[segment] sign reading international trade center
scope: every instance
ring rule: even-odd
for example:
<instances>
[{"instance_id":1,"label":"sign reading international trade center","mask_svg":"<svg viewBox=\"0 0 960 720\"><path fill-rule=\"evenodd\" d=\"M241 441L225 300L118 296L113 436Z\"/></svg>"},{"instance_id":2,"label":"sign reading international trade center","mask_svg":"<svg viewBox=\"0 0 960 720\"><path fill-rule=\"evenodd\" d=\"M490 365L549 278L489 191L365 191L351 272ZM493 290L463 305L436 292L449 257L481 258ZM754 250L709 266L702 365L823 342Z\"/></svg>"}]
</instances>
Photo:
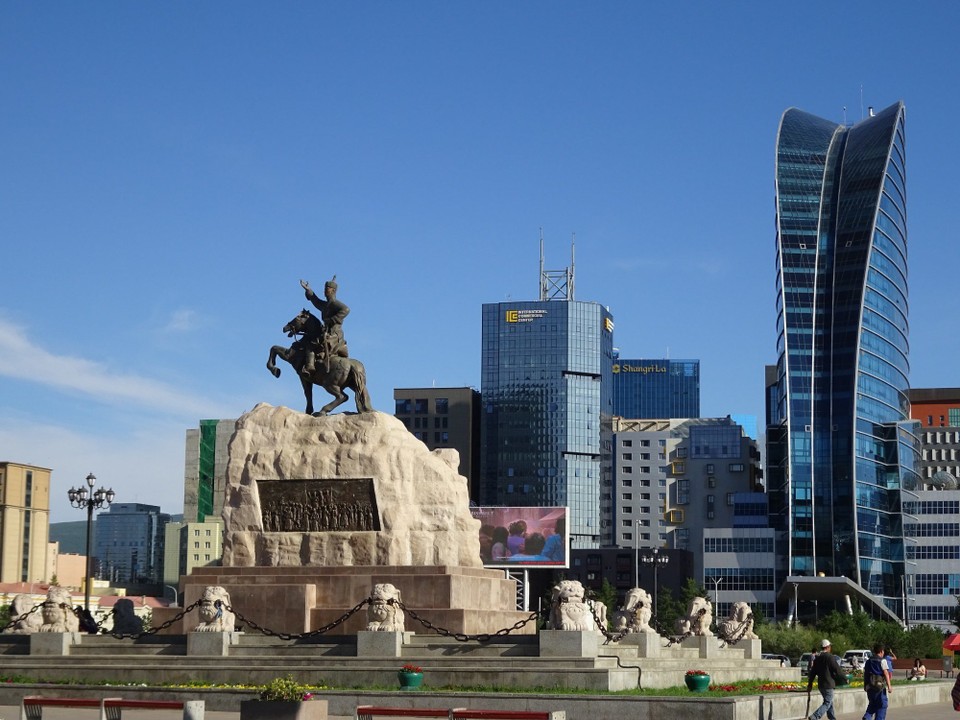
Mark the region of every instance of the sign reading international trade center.
<instances>
[{"instance_id":1,"label":"sign reading international trade center","mask_svg":"<svg viewBox=\"0 0 960 720\"><path fill-rule=\"evenodd\" d=\"M548 312L544 309L522 309L518 310L506 310L505 315L505 319L507 323L518 323L531 322L546 316Z\"/></svg>"},{"instance_id":2,"label":"sign reading international trade center","mask_svg":"<svg viewBox=\"0 0 960 720\"><path fill-rule=\"evenodd\" d=\"M531 322L547 316L547 310L542 309L505 310L505 322L513 324ZM603 318L603 329L609 333L613 333L614 325L612 319L608 318Z\"/></svg>"}]
</instances>

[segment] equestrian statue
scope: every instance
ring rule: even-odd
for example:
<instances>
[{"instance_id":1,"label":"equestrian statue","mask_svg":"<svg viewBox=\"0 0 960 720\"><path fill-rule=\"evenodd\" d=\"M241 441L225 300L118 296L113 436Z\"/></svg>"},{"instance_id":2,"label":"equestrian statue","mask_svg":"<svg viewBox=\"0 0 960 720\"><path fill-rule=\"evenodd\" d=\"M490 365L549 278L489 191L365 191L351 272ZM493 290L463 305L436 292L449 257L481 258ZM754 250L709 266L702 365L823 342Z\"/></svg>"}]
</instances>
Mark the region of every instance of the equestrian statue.
<instances>
[{"instance_id":1,"label":"equestrian statue","mask_svg":"<svg viewBox=\"0 0 960 720\"><path fill-rule=\"evenodd\" d=\"M334 278L325 283L324 293L325 299L320 299L305 280L300 281L306 297L322 313L319 319L306 308L282 328L289 337L298 337L290 347L275 345L271 348L267 368L277 378L282 372L275 364L277 356L290 363L300 378L306 401L305 413L321 417L347 401L348 397L342 390L346 388L353 391L358 412L370 412L373 408L366 386L366 376L363 364L358 360L349 358L342 330L342 323L350 309L336 297L337 286ZM313 407L313 384L322 387L335 398L315 413Z\"/></svg>"}]
</instances>

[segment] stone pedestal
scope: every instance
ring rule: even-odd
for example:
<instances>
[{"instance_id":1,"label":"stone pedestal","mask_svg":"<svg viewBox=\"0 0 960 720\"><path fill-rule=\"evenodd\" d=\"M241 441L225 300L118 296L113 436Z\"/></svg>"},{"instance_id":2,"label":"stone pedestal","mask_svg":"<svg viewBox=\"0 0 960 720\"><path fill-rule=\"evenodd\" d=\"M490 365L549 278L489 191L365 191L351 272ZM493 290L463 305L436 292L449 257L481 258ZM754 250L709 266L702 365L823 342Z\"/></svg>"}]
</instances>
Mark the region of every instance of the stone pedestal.
<instances>
[{"instance_id":1,"label":"stone pedestal","mask_svg":"<svg viewBox=\"0 0 960 720\"><path fill-rule=\"evenodd\" d=\"M598 653L600 634L595 631L540 630L539 638L540 657L581 657L585 658L596 657Z\"/></svg>"},{"instance_id":2,"label":"stone pedestal","mask_svg":"<svg viewBox=\"0 0 960 720\"><path fill-rule=\"evenodd\" d=\"M651 633L631 633L620 640L620 645L633 645L637 646L637 653L639 658L654 658L660 656L664 641L659 635Z\"/></svg>"},{"instance_id":3,"label":"stone pedestal","mask_svg":"<svg viewBox=\"0 0 960 720\"><path fill-rule=\"evenodd\" d=\"M227 656L231 645L236 644L240 633L234 632L192 632L187 634L187 656Z\"/></svg>"},{"instance_id":4,"label":"stone pedestal","mask_svg":"<svg viewBox=\"0 0 960 720\"><path fill-rule=\"evenodd\" d=\"M402 648L405 641L409 641L409 637L412 633L386 631L359 631L357 635L357 657L386 657L399 658L402 654Z\"/></svg>"},{"instance_id":5,"label":"stone pedestal","mask_svg":"<svg viewBox=\"0 0 960 720\"><path fill-rule=\"evenodd\" d=\"M70 646L81 643L82 633L76 632L52 633L38 632L30 635L30 655L48 655L65 656L70 654Z\"/></svg>"},{"instance_id":6,"label":"stone pedestal","mask_svg":"<svg viewBox=\"0 0 960 720\"><path fill-rule=\"evenodd\" d=\"M734 645L728 646L735 648L744 650L744 655L745 659L761 659L762 649L762 643L760 639L742 639Z\"/></svg>"},{"instance_id":7,"label":"stone pedestal","mask_svg":"<svg viewBox=\"0 0 960 720\"><path fill-rule=\"evenodd\" d=\"M465 567L435 567L373 566L305 567L202 567L181 579L185 607L196 601L206 586L223 586L229 593L237 625L243 627L243 617L273 631L295 634L312 631L340 618L368 596L376 583L391 583L401 591L404 605L434 625L458 633L472 634L493 633L530 617L530 613L516 611L516 585L499 570ZM354 635L365 630L368 622L365 607L332 629L329 635ZM184 634L199 625L199 612L193 609L183 620L165 629L164 634ZM158 625L172 618L181 608L156 608L153 622ZM421 635L431 632L407 614L406 628ZM536 622L532 621L513 634L536 634Z\"/></svg>"},{"instance_id":8,"label":"stone pedestal","mask_svg":"<svg viewBox=\"0 0 960 720\"><path fill-rule=\"evenodd\" d=\"M681 647L686 648L697 648L700 659L706 659L719 657L721 653L718 637L714 636L692 636L682 640Z\"/></svg>"},{"instance_id":9,"label":"stone pedestal","mask_svg":"<svg viewBox=\"0 0 960 720\"><path fill-rule=\"evenodd\" d=\"M499 570L483 569L480 554L480 522L470 515L467 479L458 474L458 455L449 449L431 452L395 417L378 412L313 417L287 408L261 404L240 418L229 445L224 508L223 567L199 568L181 580L185 607L199 598L205 586L221 586L228 591L238 627L246 620L275 632L298 635L332 624L331 635L353 635L367 629L367 610L355 607L370 596L375 583L390 583L398 589L407 610L406 627L418 633L432 632L410 617L413 612L437 628L460 634L492 634L529 619L530 614L516 610L516 585ZM181 634L198 626L198 613L195 609L163 632ZM154 610L155 626L171 620L180 608ZM535 621L529 621L516 634L535 634Z\"/></svg>"}]
</instances>

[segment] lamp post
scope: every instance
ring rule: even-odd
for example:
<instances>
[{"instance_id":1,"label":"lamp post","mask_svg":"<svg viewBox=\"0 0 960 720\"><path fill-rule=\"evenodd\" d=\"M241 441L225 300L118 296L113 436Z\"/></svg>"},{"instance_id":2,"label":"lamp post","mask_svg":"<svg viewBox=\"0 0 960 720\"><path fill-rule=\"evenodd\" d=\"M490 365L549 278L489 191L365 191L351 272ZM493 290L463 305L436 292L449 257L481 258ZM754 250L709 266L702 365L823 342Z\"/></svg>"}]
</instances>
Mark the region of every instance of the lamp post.
<instances>
[{"instance_id":1,"label":"lamp post","mask_svg":"<svg viewBox=\"0 0 960 720\"><path fill-rule=\"evenodd\" d=\"M174 602L173 604L175 607L178 606L178 588L174 586L170 585L165 585L164 587L171 589L174 593Z\"/></svg>"},{"instance_id":2,"label":"lamp post","mask_svg":"<svg viewBox=\"0 0 960 720\"><path fill-rule=\"evenodd\" d=\"M638 518L635 523L634 532L635 532L634 541L634 556L635 582L634 587L640 587L639 578L640 574L639 567L640 562L639 559L639 534L640 522Z\"/></svg>"},{"instance_id":3,"label":"lamp post","mask_svg":"<svg viewBox=\"0 0 960 720\"><path fill-rule=\"evenodd\" d=\"M669 561L669 557L665 554L660 554L660 548L653 548L651 554L642 556L641 560L645 563L652 564L654 573L653 596L653 618L656 622L657 614L657 600L658 578L658 570L660 566L666 565Z\"/></svg>"},{"instance_id":4,"label":"lamp post","mask_svg":"<svg viewBox=\"0 0 960 720\"><path fill-rule=\"evenodd\" d=\"M715 586L715 597L714 604L719 607L719 585L723 579L722 577L716 577L711 579Z\"/></svg>"},{"instance_id":5,"label":"lamp post","mask_svg":"<svg viewBox=\"0 0 960 720\"><path fill-rule=\"evenodd\" d=\"M794 591L794 603L793 626L796 627L798 623L799 606L798 603L798 583L792 583Z\"/></svg>"},{"instance_id":6,"label":"lamp post","mask_svg":"<svg viewBox=\"0 0 960 720\"><path fill-rule=\"evenodd\" d=\"M68 498L72 506L79 509L86 509L87 515L86 559L85 580L85 611L89 614L92 576L92 544L93 512L94 508L101 508L105 505L110 506L115 496L113 489L105 490L102 486L94 492L94 486L97 478L91 473L85 478L88 487L80 486L76 488L72 487L68 490Z\"/></svg>"}]
</instances>

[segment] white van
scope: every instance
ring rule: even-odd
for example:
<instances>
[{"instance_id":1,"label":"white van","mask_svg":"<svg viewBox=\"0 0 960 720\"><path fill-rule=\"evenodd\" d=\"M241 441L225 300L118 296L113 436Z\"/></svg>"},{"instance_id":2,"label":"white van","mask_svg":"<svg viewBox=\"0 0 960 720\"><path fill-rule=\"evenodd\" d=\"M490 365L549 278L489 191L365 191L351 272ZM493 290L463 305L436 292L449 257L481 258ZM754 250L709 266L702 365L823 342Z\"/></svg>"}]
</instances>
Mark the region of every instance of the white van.
<instances>
[{"instance_id":1,"label":"white van","mask_svg":"<svg viewBox=\"0 0 960 720\"><path fill-rule=\"evenodd\" d=\"M842 660L842 665L849 667L857 667L862 668L866 662L873 654L871 651L863 649L857 649L853 650L850 650L845 653Z\"/></svg>"}]
</instances>

